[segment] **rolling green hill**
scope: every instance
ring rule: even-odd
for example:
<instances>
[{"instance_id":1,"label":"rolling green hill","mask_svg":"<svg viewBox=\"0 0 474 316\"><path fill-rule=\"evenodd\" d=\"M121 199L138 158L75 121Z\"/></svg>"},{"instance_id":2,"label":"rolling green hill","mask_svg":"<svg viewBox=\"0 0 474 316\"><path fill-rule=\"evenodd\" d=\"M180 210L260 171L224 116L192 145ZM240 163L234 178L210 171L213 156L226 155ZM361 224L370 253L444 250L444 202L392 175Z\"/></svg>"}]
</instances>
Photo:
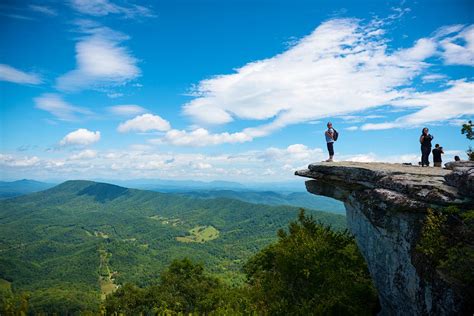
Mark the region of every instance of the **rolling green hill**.
<instances>
[{"instance_id":1,"label":"rolling green hill","mask_svg":"<svg viewBox=\"0 0 474 316\"><path fill-rule=\"evenodd\" d=\"M128 282L145 285L159 277L160 273L173 259L187 257L202 263L213 273L230 283L238 283L242 275L240 271L242 263L261 248L276 240L276 231L285 226L297 216L298 208L286 206L271 206L224 198L212 199L199 199L180 195L130 189L113 185L88 181L68 181L49 190L0 201L0 278L9 281L15 291L30 291L32 307L56 303L61 305L61 300L86 305L82 310L87 310L86 306L97 306L100 295L109 293L115 289L117 284ZM345 228L345 217L323 212L309 211L315 218L338 229Z\"/></svg>"}]
</instances>

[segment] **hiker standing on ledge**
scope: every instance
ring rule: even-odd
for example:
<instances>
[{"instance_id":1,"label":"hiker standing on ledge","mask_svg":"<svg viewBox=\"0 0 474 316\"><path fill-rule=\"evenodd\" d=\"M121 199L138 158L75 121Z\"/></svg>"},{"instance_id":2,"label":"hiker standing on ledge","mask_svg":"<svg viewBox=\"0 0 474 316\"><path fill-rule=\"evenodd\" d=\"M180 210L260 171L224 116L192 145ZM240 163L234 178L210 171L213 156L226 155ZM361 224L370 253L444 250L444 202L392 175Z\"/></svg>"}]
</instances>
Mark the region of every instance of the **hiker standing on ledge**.
<instances>
[{"instance_id":1,"label":"hiker standing on ledge","mask_svg":"<svg viewBox=\"0 0 474 316\"><path fill-rule=\"evenodd\" d=\"M422 155L421 160L421 166L429 166L429 156L431 152L432 145L431 142L434 137L433 136L429 134L429 129L425 127L422 131L422 135L420 136L421 150Z\"/></svg>"},{"instance_id":2,"label":"hiker standing on ledge","mask_svg":"<svg viewBox=\"0 0 474 316\"><path fill-rule=\"evenodd\" d=\"M337 131L334 130L331 122L328 122L327 125L328 128L326 132L325 130L325 134L327 145L328 150L329 154L329 158L325 161L327 162L331 162L333 161L334 151L333 145L334 145L335 140L337 140Z\"/></svg>"},{"instance_id":3,"label":"hiker standing on ledge","mask_svg":"<svg viewBox=\"0 0 474 316\"><path fill-rule=\"evenodd\" d=\"M438 144L436 144L434 149L432 151L433 157L433 161L434 167L442 167L442 159L441 155L444 154L443 147L442 147Z\"/></svg>"}]
</instances>

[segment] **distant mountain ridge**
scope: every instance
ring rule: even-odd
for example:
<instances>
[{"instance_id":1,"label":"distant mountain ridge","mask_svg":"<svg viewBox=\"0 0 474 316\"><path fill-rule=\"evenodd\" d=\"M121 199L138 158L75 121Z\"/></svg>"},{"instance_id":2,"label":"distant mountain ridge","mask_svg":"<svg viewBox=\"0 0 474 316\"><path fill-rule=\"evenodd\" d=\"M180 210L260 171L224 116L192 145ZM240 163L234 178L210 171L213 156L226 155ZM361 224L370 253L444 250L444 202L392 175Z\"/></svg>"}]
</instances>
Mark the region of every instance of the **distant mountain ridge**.
<instances>
[{"instance_id":1,"label":"distant mountain ridge","mask_svg":"<svg viewBox=\"0 0 474 316\"><path fill-rule=\"evenodd\" d=\"M34 180L26 179L12 181L11 182L5 181L0 181L0 198L8 198L30 193L41 191L52 187L56 185L56 184L42 182Z\"/></svg>"},{"instance_id":2,"label":"distant mountain ridge","mask_svg":"<svg viewBox=\"0 0 474 316\"><path fill-rule=\"evenodd\" d=\"M223 181L213 181L209 182L176 180L154 180L150 183L144 183L145 180L131 180L122 182L113 182L117 185L132 188L148 190L166 193L177 193L186 195L197 198L230 198L252 203L271 205L287 205L311 209L316 209L338 214L345 215L345 208L341 202L321 196L316 196L300 190L296 191L290 191L291 186L277 186L270 189L263 189L269 185L259 188L250 189L256 185L254 184L246 185L235 182ZM0 198L9 198L26 194L40 191L51 188L54 184L41 182L33 180L20 180L11 182L0 181ZM90 180L69 180L77 183ZM67 186L68 180L62 184Z\"/></svg>"},{"instance_id":3,"label":"distant mountain ridge","mask_svg":"<svg viewBox=\"0 0 474 316\"><path fill-rule=\"evenodd\" d=\"M212 198L221 198L219 197L235 199L251 203L270 205L285 205L299 207L307 209L316 209L332 213L344 215L346 211L344 205L339 201L322 196L316 196L307 192L289 192L291 193L268 191L245 191L223 190L203 190L199 191L183 192L182 194L199 198L209 199Z\"/></svg>"},{"instance_id":4,"label":"distant mountain ridge","mask_svg":"<svg viewBox=\"0 0 474 316\"><path fill-rule=\"evenodd\" d=\"M111 183L131 188L142 189L147 189L162 192L167 192L201 190L225 190L248 191L261 191L296 192L305 192L304 187L301 185L302 181L278 182L259 183L255 182L242 183L230 181L216 180L207 182L195 180L175 180L153 179L116 180L97 179L96 182L102 182Z\"/></svg>"}]
</instances>

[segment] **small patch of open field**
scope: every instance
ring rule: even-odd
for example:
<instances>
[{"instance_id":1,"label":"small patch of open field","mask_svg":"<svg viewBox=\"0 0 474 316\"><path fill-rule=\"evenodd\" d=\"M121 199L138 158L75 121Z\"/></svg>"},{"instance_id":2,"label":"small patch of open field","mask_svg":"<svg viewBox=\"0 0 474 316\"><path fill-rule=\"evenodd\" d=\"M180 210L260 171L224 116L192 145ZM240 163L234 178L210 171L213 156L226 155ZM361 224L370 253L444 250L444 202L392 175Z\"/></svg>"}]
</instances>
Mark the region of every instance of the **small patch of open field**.
<instances>
[{"instance_id":1,"label":"small patch of open field","mask_svg":"<svg viewBox=\"0 0 474 316\"><path fill-rule=\"evenodd\" d=\"M176 240L180 242L186 242L184 243L193 242L202 243L216 239L219 237L219 232L215 227L211 226L197 226L190 230L189 229L189 234L188 236L180 237L176 237Z\"/></svg>"}]
</instances>

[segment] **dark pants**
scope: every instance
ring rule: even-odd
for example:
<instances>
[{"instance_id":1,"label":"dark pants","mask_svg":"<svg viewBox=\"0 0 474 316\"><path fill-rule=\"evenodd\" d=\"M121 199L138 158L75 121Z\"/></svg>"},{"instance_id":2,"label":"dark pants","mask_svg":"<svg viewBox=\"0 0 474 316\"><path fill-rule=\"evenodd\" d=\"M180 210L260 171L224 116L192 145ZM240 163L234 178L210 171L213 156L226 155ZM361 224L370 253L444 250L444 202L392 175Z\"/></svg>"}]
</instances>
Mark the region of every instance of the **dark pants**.
<instances>
[{"instance_id":1,"label":"dark pants","mask_svg":"<svg viewBox=\"0 0 474 316\"><path fill-rule=\"evenodd\" d=\"M431 152L431 147L423 146L421 146L421 151L422 155L421 160L422 166L429 166L429 156Z\"/></svg>"},{"instance_id":2,"label":"dark pants","mask_svg":"<svg viewBox=\"0 0 474 316\"><path fill-rule=\"evenodd\" d=\"M331 156L334 156L333 142L328 142L327 144L327 148L329 152L330 157Z\"/></svg>"}]
</instances>

